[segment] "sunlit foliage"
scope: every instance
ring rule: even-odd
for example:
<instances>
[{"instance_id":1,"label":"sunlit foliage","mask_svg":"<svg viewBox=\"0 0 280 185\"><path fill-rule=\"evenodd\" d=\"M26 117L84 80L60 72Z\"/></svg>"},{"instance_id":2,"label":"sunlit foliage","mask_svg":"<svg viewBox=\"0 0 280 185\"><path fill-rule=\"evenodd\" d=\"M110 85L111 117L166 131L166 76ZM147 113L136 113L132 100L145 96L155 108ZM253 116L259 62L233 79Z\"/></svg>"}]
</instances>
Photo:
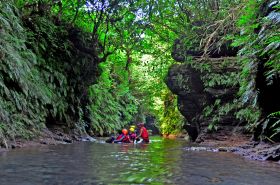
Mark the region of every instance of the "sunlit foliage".
<instances>
[{"instance_id":1,"label":"sunlit foliage","mask_svg":"<svg viewBox=\"0 0 280 185\"><path fill-rule=\"evenodd\" d=\"M86 126L88 132L100 135L108 134L125 126L140 121L144 121L145 116L154 116L162 133L179 133L185 123L177 108L177 98L172 95L164 83L165 77L169 68L175 61L171 55L175 40L179 39L183 44L182 52L191 51L193 55L205 58L209 57L213 51L218 51L224 48L223 43L231 43L240 49L239 56L240 73L228 73L221 75L216 75L209 71L210 67L202 64L188 55L183 55L181 62L189 63L201 71L207 73L204 80L205 86L223 85L227 86L239 84L241 100L237 98L233 104L222 105L218 103L205 109L206 114L211 115L211 109L219 109L221 114L225 114L232 110L238 110L235 116L248 122L248 127L251 131L256 126L261 114L257 106L257 92L252 81L254 73L251 59L264 56L269 56L269 60L264 64L269 69L266 74L267 85L279 74L279 26L274 25L261 36L255 33L256 27L274 22L273 17L269 20L259 15L259 6L265 1L241 0L179 0L160 0L156 1L134 0L3 0L0 4L0 101L0 137L5 146L7 138L25 137L29 138L52 122L62 123L83 133ZM275 133L279 133L279 121L272 125ZM233 81L234 77L241 75L240 81ZM279 114L275 113L270 116L274 118ZM219 117L213 117L214 121L218 121Z\"/></svg>"}]
</instances>

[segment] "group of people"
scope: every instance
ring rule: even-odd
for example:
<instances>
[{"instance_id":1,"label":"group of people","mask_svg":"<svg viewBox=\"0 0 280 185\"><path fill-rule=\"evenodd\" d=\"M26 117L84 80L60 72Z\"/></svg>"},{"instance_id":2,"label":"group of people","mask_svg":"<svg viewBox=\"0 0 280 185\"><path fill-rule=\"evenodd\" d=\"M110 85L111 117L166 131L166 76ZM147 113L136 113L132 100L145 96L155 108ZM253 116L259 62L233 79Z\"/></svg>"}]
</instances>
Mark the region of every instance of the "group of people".
<instances>
[{"instance_id":1,"label":"group of people","mask_svg":"<svg viewBox=\"0 0 280 185\"><path fill-rule=\"evenodd\" d=\"M147 130L144 126L144 123L138 123L137 126L137 131L136 128L134 125L129 128L129 132L127 129L122 129L120 133L118 134L116 138L114 136L105 142L112 143L149 143L149 135Z\"/></svg>"}]
</instances>

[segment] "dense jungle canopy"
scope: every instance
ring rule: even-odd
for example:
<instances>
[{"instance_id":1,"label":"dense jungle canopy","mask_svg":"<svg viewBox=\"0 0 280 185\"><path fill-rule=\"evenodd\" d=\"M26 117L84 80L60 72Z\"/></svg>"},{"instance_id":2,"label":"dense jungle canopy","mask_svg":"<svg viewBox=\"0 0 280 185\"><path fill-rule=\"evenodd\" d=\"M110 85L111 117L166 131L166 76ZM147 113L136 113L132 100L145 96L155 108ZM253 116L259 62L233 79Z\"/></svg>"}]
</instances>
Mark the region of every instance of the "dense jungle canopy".
<instances>
[{"instance_id":1,"label":"dense jungle canopy","mask_svg":"<svg viewBox=\"0 0 280 185\"><path fill-rule=\"evenodd\" d=\"M186 130L193 141L203 132L216 132L227 126L242 126L242 132L253 133L256 139L265 139L271 141L279 141L280 129L280 100L279 96L280 80L280 34L279 30L280 16L280 1L257 0L87 0L0 0L0 144L5 146L9 139L25 138L30 139L36 137L45 129L60 129L64 132L78 134L87 133L91 135L107 135L130 124L151 119L163 134L178 134Z\"/></svg>"}]
</instances>

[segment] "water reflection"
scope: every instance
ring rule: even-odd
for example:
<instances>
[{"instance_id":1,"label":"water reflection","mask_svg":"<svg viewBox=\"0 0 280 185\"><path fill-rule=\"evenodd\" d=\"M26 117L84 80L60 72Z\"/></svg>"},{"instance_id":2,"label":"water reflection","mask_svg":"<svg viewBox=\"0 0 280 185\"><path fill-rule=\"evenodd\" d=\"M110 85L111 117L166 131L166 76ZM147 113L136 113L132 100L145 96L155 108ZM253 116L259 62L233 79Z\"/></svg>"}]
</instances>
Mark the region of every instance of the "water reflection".
<instances>
[{"instance_id":1,"label":"water reflection","mask_svg":"<svg viewBox=\"0 0 280 185\"><path fill-rule=\"evenodd\" d=\"M124 183L141 184L146 183L161 184L167 176L172 176L172 170L180 158L180 153L182 153L182 150L178 150L179 146L174 145L174 142L167 140L155 142L151 144L129 145L122 145L120 148L120 153L118 150L110 155L114 156L115 160L120 162L116 165L118 165L118 170L117 175L115 179L111 179L111 182L116 183ZM106 179L102 179L102 181L106 181ZM105 172L108 169L104 169Z\"/></svg>"},{"instance_id":2,"label":"water reflection","mask_svg":"<svg viewBox=\"0 0 280 185\"><path fill-rule=\"evenodd\" d=\"M183 150L185 143L181 141L177 141L154 138L152 144L110 144L82 143L70 145L49 146L41 148L23 149L9 152L4 155L0 156L0 184L7 185L58 185L62 184L71 185L117 184L179 184L202 185L212 184L227 185L234 185L255 184L278 185L280 178L279 173L280 169L279 165L275 165L245 160L232 154L226 153L192 152Z\"/></svg>"}]
</instances>

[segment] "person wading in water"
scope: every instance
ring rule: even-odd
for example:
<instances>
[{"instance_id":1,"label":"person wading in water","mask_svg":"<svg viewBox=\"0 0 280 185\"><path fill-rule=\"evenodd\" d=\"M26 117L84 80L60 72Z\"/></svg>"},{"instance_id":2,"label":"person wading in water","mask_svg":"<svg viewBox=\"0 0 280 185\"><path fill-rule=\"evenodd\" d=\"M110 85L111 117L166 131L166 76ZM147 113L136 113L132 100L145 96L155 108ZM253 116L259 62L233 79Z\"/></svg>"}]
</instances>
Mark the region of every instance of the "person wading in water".
<instances>
[{"instance_id":1,"label":"person wading in water","mask_svg":"<svg viewBox=\"0 0 280 185\"><path fill-rule=\"evenodd\" d=\"M131 126L129 130L129 137L132 143L133 142L134 143L136 139L136 135L137 136L135 132L135 126Z\"/></svg>"},{"instance_id":2,"label":"person wading in water","mask_svg":"<svg viewBox=\"0 0 280 185\"><path fill-rule=\"evenodd\" d=\"M128 130L126 129L122 129L122 134L118 136L116 140L113 141L113 143L130 143L131 142L128 135Z\"/></svg>"},{"instance_id":3,"label":"person wading in water","mask_svg":"<svg viewBox=\"0 0 280 185\"><path fill-rule=\"evenodd\" d=\"M144 126L144 123L138 123L137 126L140 130L138 136L137 135L136 140L139 140L140 137L144 140L141 142L145 143L149 143L149 135L147 130Z\"/></svg>"}]
</instances>

